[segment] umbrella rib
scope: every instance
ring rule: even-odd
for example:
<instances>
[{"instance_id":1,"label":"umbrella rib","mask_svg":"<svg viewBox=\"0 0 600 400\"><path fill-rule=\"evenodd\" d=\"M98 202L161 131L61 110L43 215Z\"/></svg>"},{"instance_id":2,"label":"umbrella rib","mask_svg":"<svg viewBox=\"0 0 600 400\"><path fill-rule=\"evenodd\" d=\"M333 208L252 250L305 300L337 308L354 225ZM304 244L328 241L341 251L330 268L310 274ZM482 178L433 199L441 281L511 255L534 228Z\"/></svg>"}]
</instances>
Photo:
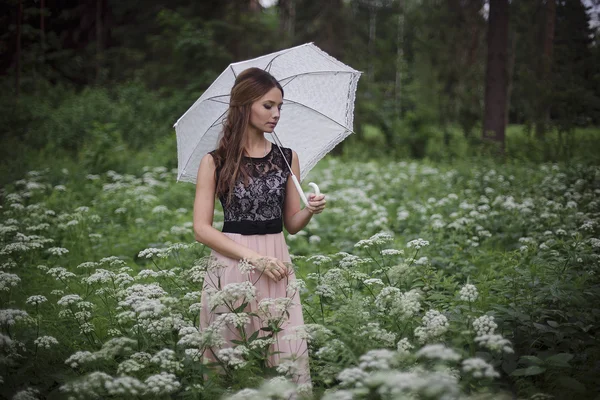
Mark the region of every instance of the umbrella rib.
<instances>
[{"instance_id":1,"label":"umbrella rib","mask_svg":"<svg viewBox=\"0 0 600 400\"><path fill-rule=\"evenodd\" d=\"M211 101L216 102L222 104L229 105L229 102L215 100L219 97L224 97L228 95L223 95L221 96L216 96L208 99L205 101Z\"/></svg>"},{"instance_id":2,"label":"umbrella rib","mask_svg":"<svg viewBox=\"0 0 600 400\"><path fill-rule=\"evenodd\" d=\"M325 70L323 71L317 71L302 73L291 75L280 79L277 81L282 81L286 79L299 77L300 76L310 75L329 74L329 73L336 74L361 74L361 72L359 71L343 71L329 70Z\"/></svg>"},{"instance_id":3,"label":"umbrella rib","mask_svg":"<svg viewBox=\"0 0 600 400\"><path fill-rule=\"evenodd\" d=\"M299 76L312 75L325 74L329 73L336 74L343 73L356 74L356 73L360 74L360 72L354 71L341 71L330 70L326 71L321 71L302 73L288 76L277 81L283 81L283 80L292 78L294 78L285 84L286 85L289 83L294 79ZM212 100L216 98L228 96L228 94L220 94L215 96L207 98L202 101L205 101Z\"/></svg>"},{"instance_id":4,"label":"umbrella rib","mask_svg":"<svg viewBox=\"0 0 600 400\"><path fill-rule=\"evenodd\" d=\"M292 79L289 80L289 81L282 85L282 87L286 87L289 83L293 82L294 79L295 81L296 76L293 76Z\"/></svg>"},{"instance_id":5,"label":"umbrella rib","mask_svg":"<svg viewBox=\"0 0 600 400\"><path fill-rule=\"evenodd\" d=\"M304 104L287 99L284 99L286 102L298 105L305 108L309 109L322 116L337 124L338 125L343 128L350 131L350 132L355 133L353 130L338 122L326 115L315 109Z\"/></svg>"}]
</instances>

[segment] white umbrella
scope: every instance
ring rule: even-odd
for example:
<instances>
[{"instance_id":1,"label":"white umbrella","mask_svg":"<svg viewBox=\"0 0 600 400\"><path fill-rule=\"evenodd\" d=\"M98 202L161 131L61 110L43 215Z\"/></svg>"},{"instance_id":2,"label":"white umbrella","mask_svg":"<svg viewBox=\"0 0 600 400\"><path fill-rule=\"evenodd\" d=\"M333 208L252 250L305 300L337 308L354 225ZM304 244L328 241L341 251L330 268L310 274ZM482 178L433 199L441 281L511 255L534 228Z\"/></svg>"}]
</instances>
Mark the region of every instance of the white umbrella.
<instances>
[{"instance_id":1,"label":"white umbrella","mask_svg":"<svg viewBox=\"0 0 600 400\"><path fill-rule=\"evenodd\" d=\"M352 132L355 92L361 73L330 56L312 43L306 44L283 50L246 61L230 64L202 95L178 120L174 125L177 135L178 159L178 181L195 183L199 164L204 155L217 148L219 138L229 105L231 89L238 74L250 67L258 67L271 73L279 82L284 90L284 106L277 127L277 133L267 138L279 147L284 145L296 151L299 157L301 178L302 180L316 163ZM307 204L306 198L294 175L291 176L305 204ZM318 187L311 182L312 186L318 194Z\"/></svg>"}]
</instances>

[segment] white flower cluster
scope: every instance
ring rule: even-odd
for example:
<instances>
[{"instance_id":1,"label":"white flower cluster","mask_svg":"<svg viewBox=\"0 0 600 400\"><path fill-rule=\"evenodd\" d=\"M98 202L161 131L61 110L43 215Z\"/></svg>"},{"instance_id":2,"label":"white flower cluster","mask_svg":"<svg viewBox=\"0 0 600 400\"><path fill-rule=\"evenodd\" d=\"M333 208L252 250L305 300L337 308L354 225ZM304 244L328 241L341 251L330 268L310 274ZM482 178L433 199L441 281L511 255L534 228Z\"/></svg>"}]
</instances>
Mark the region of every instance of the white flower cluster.
<instances>
[{"instance_id":1,"label":"white flower cluster","mask_svg":"<svg viewBox=\"0 0 600 400\"><path fill-rule=\"evenodd\" d=\"M148 392L154 395L165 395L176 392L180 387L181 385L174 374L169 373L165 372L161 372L160 374L153 375L147 378L144 383L145 383L147 392Z\"/></svg>"},{"instance_id":2,"label":"white flower cluster","mask_svg":"<svg viewBox=\"0 0 600 400\"><path fill-rule=\"evenodd\" d=\"M297 362L293 360L286 360L281 362L277 365L276 370L278 373L292 377L298 376L299 372L299 366Z\"/></svg>"},{"instance_id":3,"label":"white flower cluster","mask_svg":"<svg viewBox=\"0 0 600 400\"><path fill-rule=\"evenodd\" d=\"M47 301L47 299L45 296L41 295L35 295L28 297L28 299L26 300L26 304L35 305L39 305Z\"/></svg>"},{"instance_id":4,"label":"white flower cluster","mask_svg":"<svg viewBox=\"0 0 600 400\"><path fill-rule=\"evenodd\" d=\"M244 389L231 396L224 398L224 400L262 400L266 399L281 400L304 398L304 394L311 391L311 385L309 384L295 385L283 376L278 376L265 382L257 389Z\"/></svg>"},{"instance_id":5,"label":"white flower cluster","mask_svg":"<svg viewBox=\"0 0 600 400\"><path fill-rule=\"evenodd\" d=\"M214 323L225 325L230 325L234 327L240 327L242 328L249 324L251 320L249 314L242 312L238 313L229 312L231 313L223 313L218 316Z\"/></svg>"},{"instance_id":6,"label":"white flower cluster","mask_svg":"<svg viewBox=\"0 0 600 400\"><path fill-rule=\"evenodd\" d=\"M66 307L79 302L83 299L77 294L68 294L68 295L61 297L62 298L56 302L60 306Z\"/></svg>"},{"instance_id":7,"label":"white flower cluster","mask_svg":"<svg viewBox=\"0 0 600 400\"><path fill-rule=\"evenodd\" d=\"M416 356L419 358L436 359L443 361L457 361L461 359L461 356L453 350L447 347L442 344L433 344L431 345L426 345L416 352Z\"/></svg>"},{"instance_id":8,"label":"white flower cluster","mask_svg":"<svg viewBox=\"0 0 600 400\"><path fill-rule=\"evenodd\" d=\"M448 321L446 317L436 310L429 310L423 318L422 321L424 326L415 328L415 336L417 336L420 343L424 343L430 340L435 339L439 337L445 333L448 329Z\"/></svg>"},{"instance_id":9,"label":"white flower cluster","mask_svg":"<svg viewBox=\"0 0 600 400\"><path fill-rule=\"evenodd\" d=\"M397 342L397 350L399 354L409 354L410 350L414 348L414 347L409 341L406 337Z\"/></svg>"},{"instance_id":10,"label":"white flower cluster","mask_svg":"<svg viewBox=\"0 0 600 400\"><path fill-rule=\"evenodd\" d=\"M340 386L345 387L359 387L363 386L363 381L369 374L362 369L354 367L355 368L348 368L341 371L337 376L337 378L340 382Z\"/></svg>"},{"instance_id":11,"label":"white flower cluster","mask_svg":"<svg viewBox=\"0 0 600 400\"><path fill-rule=\"evenodd\" d=\"M4 272L0 271L0 291L4 291L8 292L12 289L10 288L17 286L21 280L19 276L15 274L9 273Z\"/></svg>"},{"instance_id":12,"label":"white flower cluster","mask_svg":"<svg viewBox=\"0 0 600 400\"><path fill-rule=\"evenodd\" d=\"M116 337L118 338L113 338L107 341L103 344L101 349L95 352L94 355L98 358L107 360L111 360L122 354L132 352L137 345L137 341L126 337Z\"/></svg>"},{"instance_id":13,"label":"white flower cluster","mask_svg":"<svg viewBox=\"0 0 600 400\"><path fill-rule=\"evenodd\" d=\"M69 253L69 250L65 248L57 247L52 247L47 249L47 252L51 254L52 255L62 256L63 255Z\"/></svg>"},{"instance_id":14,"label":"white flower cluster","mask_svg":"<svg viewBox=\"0 0 600 400\"><path fill-rule=\"evenodd\" d=\"M494 316L483 315L483 316L476 318L473 322L473 326L478 336L489 334L494 334L495 330L498 326L494 321Z\"/></svg>"},{"instance_id":15,"label":"white flower cluster","mask_svg":"<svg viewBox=\"0 0 600 400\"><path fill-rule=\"evenodd\" d=\"M249 350L244 346L239 345L233 348L224 348L219 350L217 354L217 358L222 362L235 369L241 368L246 365L247 361L244 360L243 356L248 354Z\"/></svg>"},{"instance_id":16,"label":"white flower cluster","mask_svg":"<svg viewBox=\"0 0 600 400\"><path fill-rule=\"evenodd\" d=\"M38 400L39 398L40 393L37 389L31 388L27 388L27 389L17 392L12 398L12 400Z\"/></svg>"},{"instance_id":17,"label":"white flower cluster","mask_svg":"<svg viewBox=\"0 0 600 400\"><path fill-rule=\"evenodd\" d=\"M396 338L396 334L388 331L380 327L378 322L370 322L359 331L358 336L362 336L372 340L381 342L384 346L389 347L395 346Z\"/></svg>"},{"instance_id":18,"label":"white flower cluster","mask_svg":"<svg viewBox=\"0 0 600 400\"><path fill-rule=\"evenodd\" d=\"M103 384L108 394L112 396L135 396L137 397L143 394L146 389L145 385L137 379L129 376L122 376L120 377L116 377L110 380L108 380Z\"/></svg>"},{"instance_id":19,"label":"white flower cluster","mask_svg":"<svg viewBox=\"0 0 600 400\"><path fill-rule=\"evenodd\" d=\"M600 239L596 238L590 238L588 241L588 242L592 247L596 249L600 249Z\"/></svg>"},{"instance_id":20,"label":"white flower cluster","mask_svg":"<svg viewBox=\"0 0 600 400\"><path fill-rule=\"evenodd\" d=\"M254 271L256 267L250 261L246 259L242 259L238 264L238 268L242 274L248 274L254 272Z\"/></svg>"},{"instance_id":21,"label":"white flower cluster","mask_svg":"<svg viewBox=\"0 0 600 400\"><path fill-rule=\"evenodd\" d=\"M359 367L364 370L390 370L395 354L394 352L386 349L377 349L375 350L371 350L366 353L359 358Z\"/></svg>"},{"instance_id":22,"label":"white flower cluster","mask_svg":"<svg viewBox=\"0 0 600 400\"><path fill-rule=\"evenodd\" d=\"M476 378L493 378L500 377L500 374L494 370L493 366L489 364L481 358L469 358L462 361L462 368L464 372L470 373Z\"/></svg>"},{"instance_id":23,"label":"white flower cluster","mask_svg":"<svg viewBox=\"0 0 600 400\"><path fill-rule=\"evenodd\" d=\"M128 359L120 363L117 369L117 374L121 375L125 375L135 373L145 368L145 366L132 359Z\"/></svg>"},{"instance_id":24,"label":"white flower cluster","mask_svg":"<svg viewBox=\"0 0 600 400\"><path fill-rule=\"evenodd\" d=\"M23 310L17 309L0 309L0 325L9 326L14 325L18 321L23 321L25 322L29 320L29 314Z\"/></svg>"},{"instance_id":25,"label":"white flower cluster","mask_svg":"<svg viewBox=\"0 0 600 400\"><path fill-rule=\"evenodd\" d=\"M423 247L427 246L430 244L429 241L424 240L420 238L418 238L407 243L407 247L410 248L414 248L418 250L422 248Z\"/></svg>"},{"instance_id":26,"label":"white flower cluster","mask_svg":"<svg viewBox=\"0 0 600 400\"><path fill-rule=\"evenodd\" d=\"M319 266L324 264L329 263L332 261L330 257L322 255L314 255L310 257L306 260L312 262L315 266Z\"/></svg>"},{"instance_id":27,"label":"white flower cluster","mask_svg":"<svg viewBox=\"0 0 600 400\"><path fill-rule=\"evenodd\" d=\"M354 245L354 247L367 249L376 245L382 245L393 241L393 234L386 232L381 232L372 236L368 239L361 240Z\"/></svg>"},{"instance_id":28,"label":"white flower cluster","mask_svg":"<svg viewBox=\"0 0 600 400\"><path fill-rule=\"evenodd\" d=\"M286 293L288 296L292 296L297 292L299 293L304 292L302 291L306 289L306 284L303 279L295 278L297 279L290 280L286 288Z\"/></svg>"},{"instance_id":29,"label":"white flower cluster","mask_svg":"<svg viewBox=\"0 0 600 400\"><path fill-rule=\"evenodd\" d=\"M73 273L67 270L63 267L56 267L49 269L46 273L49 275L53 276L57 280L62 280L74 277L76 277L77 276Z\"/></svg>"},{"instance_id":30,"label":"white flower cluster","mask_svg":"<svg viewBox=\"0 0 600 400\"><path fill-rule=\"evenodd\" d=\"M403 250L391 249L384 249L382 250L381 250L380 254L386 256L393 256L405 254Z\"/></svg>"},{"instance_id":31,"label":"white flower cluster","mask_svg":"<svg viewBox=\"0 0 600 400\"><path fill-rule=\"evenodd\" d=\"M495 351L509 353L514 353L511 342L507 339L505 339L502 335L496 334L486 334L475 337L475 341L480 345L490 350Z\"/></svg>"},{"instance_id":32,"label":"white flower cluster","mask_svg":"<svg viewBox=\"0 0 600 400\"><path fill-rule=\"evenodd\" d=\"M159 351L151 358L150 362L159 366L162 371L168 372L175 373L179 372L183 370L183 365L177 358L175 351L168 349L164 349Z\"/></svg>"},{"instance_id":33,"label":"white flower cluster","mask_svg":"<svg viewBox=\"0 0 600 400\"><path fill-rule=\"evenodd\" d=\"M59 343L57 339L51 336L42 336L37 338L34 342L35 345L42 348L49 349L54 345L58 345Z\"/></svg>"},{"instance_id":34,"label":"white flower cluster","mask_svg":"<svg viewBox=\"0 0 600 400\"><path fill-rule=\"evenodd\" d=\"M334 298L335 296L335 291L330 285L326 284L321 284L316 286L315 290L315 294L316 294L325 298Z\"/></svg>"},{"instance_id":35,"label":"white flower cluster","mask_svg":"<svg viewBox=\"0 0 600 400\"><path fill-rule=\"evenodd\" d=\"M460 293L460 298L462 301L473 302L478 298L478 292L477 287L471 284L466 284L461 288Z\"/></svg>"},{"instance_id":36,"label":"white flower cluster","mask_svg":"<svg viewBox=\"0 0 600 400\"><path fill-rule=\"evenodd\" d=\"M404 318L409 318L416 314L420 309L420 294L415 290L403 293L397 288L391 286L387 286L382 289L375 299L375 304L379 311L387 314Z\"/></svg>"},{"instance_id":37,"label":"white flower cluster","mask_svg":"<svg viewBox=\"0 0 600 400\"><path fill-rule=\"evenodd\" d=\"M210 310L218 306L226 306L224 305L232 306L236 301L241 300L249 301L254 299L256 296L256 288L250 281L246 281L239 283L228 283L221 291L214 288L209 288L207 292Z\"/></svg>"},{"instance_id":38,"label":"white flower cluster","mask_svg":"<svg viewBox=\"0 0 600 400\"><path fill-rule=\"evenodd\" d=\"M139 252L138 255L139 258L144 258L148 259L156 257L157 258L163 258L167 257L167 254L166 249L160 248L162 249L156 248L148 248Z\"/></svg>"},{"instance_id":39,"label":"white flower cluster","mask_svg":"<svg viewBox=\"0 0 600 400\"><path fill-rule=\"evenodd\" d=\"M278 298L264 298L259 301L256 312L260 319L267 321L268 320L277 320L281 319L284 314L295 304L291 298L285 297L280 297Z\"/></svg>"},{"instance_id":40,"label":"white flower cluster","mask_svg":"<svg viewBox=\"0 0 600 400\"><path fill-rule=\"evenodd\" d=\"M77 368L86 364L94 361L98 359L97 355L88 351L79 351L71 355L66 361L65 359L65 364L69 365L72 368Z\"/></svg>"}]
</instances>

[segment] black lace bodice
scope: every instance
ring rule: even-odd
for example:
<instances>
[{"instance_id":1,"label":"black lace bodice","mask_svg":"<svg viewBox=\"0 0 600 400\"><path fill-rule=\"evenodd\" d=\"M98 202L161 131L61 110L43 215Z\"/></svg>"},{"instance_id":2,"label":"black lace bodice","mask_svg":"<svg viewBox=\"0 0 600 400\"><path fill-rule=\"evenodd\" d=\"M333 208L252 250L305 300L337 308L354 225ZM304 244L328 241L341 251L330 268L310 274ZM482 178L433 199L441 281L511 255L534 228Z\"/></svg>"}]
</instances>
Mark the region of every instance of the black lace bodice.
<instances>
[{"instance_id":1,"label":"black lace bodice","mask_svg":"<svg viewBox=\"0 0 600 400\"><path fill-rule=\"evenodd\" d=\"M252 157L244 157L242 163L249 175L249 181L247 187L243 181L243 175L240 175L234 187L234 192L229 204L227 204L228 193L219 197L224 213L224 221L223 232L228 232L246 234L256 234L277 233L282 231L283 206L286 192L286 185L290 172L283 158L282 151L290 165L292 164L292 150L284 147L280 148L273 144L270 151L266 156L258 158ZM217 169L216 179L219 179L221 169Z\"/></svg>"}]
</instances>

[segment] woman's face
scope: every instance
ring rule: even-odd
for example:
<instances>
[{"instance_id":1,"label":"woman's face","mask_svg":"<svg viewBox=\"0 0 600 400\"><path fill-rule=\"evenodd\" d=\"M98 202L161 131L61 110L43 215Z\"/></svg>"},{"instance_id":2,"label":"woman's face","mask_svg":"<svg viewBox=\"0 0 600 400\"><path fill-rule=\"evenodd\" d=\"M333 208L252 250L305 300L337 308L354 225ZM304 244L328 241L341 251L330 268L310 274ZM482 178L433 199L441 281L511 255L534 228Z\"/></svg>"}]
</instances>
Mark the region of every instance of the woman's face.
<instances>
[{"instance_id":1,"label":"woman's face","mask_svg":"<svg viewBox=\"0 0 600 400\"><path fill-rule=\"evenodd\" d=\"M279 119L281 108L283 101L281 91L276 87L274 87L258 100L253 103L251 108L250 123L251 126L261 132L273 132L274 129Z\"/></svg>"}]
</instances>

